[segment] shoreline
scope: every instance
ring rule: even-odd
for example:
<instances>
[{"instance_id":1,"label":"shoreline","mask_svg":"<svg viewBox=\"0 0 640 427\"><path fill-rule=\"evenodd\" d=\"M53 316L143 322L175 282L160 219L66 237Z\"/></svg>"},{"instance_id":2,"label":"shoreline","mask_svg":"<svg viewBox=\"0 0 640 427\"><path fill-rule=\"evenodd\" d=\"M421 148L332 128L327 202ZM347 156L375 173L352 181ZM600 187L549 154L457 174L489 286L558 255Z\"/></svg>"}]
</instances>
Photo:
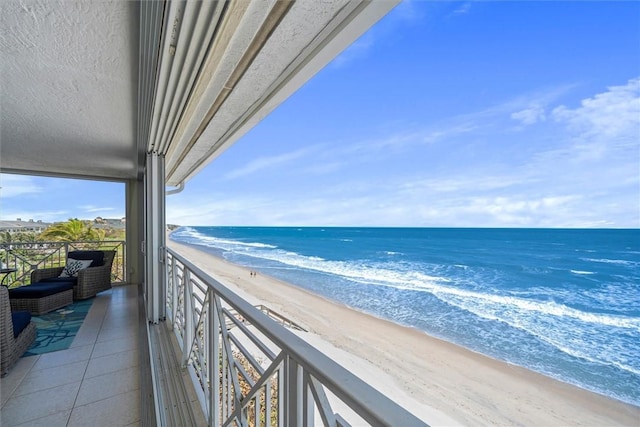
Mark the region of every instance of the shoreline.
<instances>
[{"instance_id":1,"label":"shoreline","mask_svg":"<svg viewBox=\"0 0 640 427\"><path fill-rule=\"evenodd\" d=\"M400 325L360 311L261 273L254 277L248 268L236 265L195 246L176 242L168 238L167 245L213 276L228 288L253 304L264 304L288 317L308 329L308 333L295 333L431 425L622 425L637 426L640 418L640 408L551 378L527 369L488 357L432 336L415 328Z\"/></svg>"}]
</instances>

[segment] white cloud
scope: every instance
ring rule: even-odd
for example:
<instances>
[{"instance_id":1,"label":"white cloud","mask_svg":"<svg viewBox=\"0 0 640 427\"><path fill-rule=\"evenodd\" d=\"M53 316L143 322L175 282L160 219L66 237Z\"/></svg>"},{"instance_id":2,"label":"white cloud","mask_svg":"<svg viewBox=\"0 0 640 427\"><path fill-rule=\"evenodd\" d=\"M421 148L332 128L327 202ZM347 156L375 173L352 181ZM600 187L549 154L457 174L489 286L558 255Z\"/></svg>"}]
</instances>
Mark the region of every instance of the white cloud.
<instances>
[{"instance_id":1,"label":"white cloud","mask_svg":"<svg viewBox=\"0 0 640 427\"><path fill-rule=\"evenodd\" d=\"M80 206L78 207L88 212L108 211L112 211L116 209L113 207L97 207L93 205L86 205L84 206Z\"/></svg>"},{"instance_id":2,"label":"white cloud","mask_svg":"<svg viewBox=\"0 0 640 427\"><path fill-rule=\"evenodd\" d=\"M32 178L28 176L4 174L0 174L0 196L3 198L9 198L27 195L30 194L39 194L42 190L39 186L34 183Z\"/></svg>"},{"instance_id":3,"label":"white cloud","mask_svg":"<svg viewBox=\"0 0 640 427\"><path fill-rule=\"evenodd\" d=\"M295 174L322 175L322 180L301 178L299 183L267 191L258 185L235 190L228 187L206 198L217 201L208 204L181 202L182 207L167 209L170 222L188 225L216 224L231 225L475 226L494 227L638 227L640 222L637 212L640 180L638 169L639 140L634 128L639 120L630 118L637 112L637 82L633 80L626 85L613 87L608 91L586 99L574 109L552 105L573 86L565 86L524 95L479 111L461 115L418 129L406 126L399 131L375 139L336 142L281 155L261 158L229 175L237 177L268 170L270 175L287 166ZM530 132L509 126L512 119L524 124L540 123Z\"/></svg>"},{"instance_id":4,"label":"white cloud","mask_svg":"<svg viewBox=\"0 0 640 427\"><path fill-rule=\"evenodd\" d=\"M545 119L545 107L567 92L573 85L564 85L538 91L514 98L481 110L459 115L421 127L411 126L404 123L396 124L401 130L373 139L367 139L356 141L342 141L327 149L328 143L318 150L317 160L323 160L321 165L306 165L305 172L318 174L322 172L331 173L338 172L341 168L352 167L358 164L380 161L398 153L409 153L413 150L420 150L421 146L441 143L448 144L457 139L461 141L463 137L484 134L494 138L496 130L503 135L508 128L504 121L506 115L523 122L532 123Z\"/></svg>"},{"instance_id":5,"label":"white cloud","mask_svg":"<svg viewBox=\"0 0 640 427\"><path fill-rule=\"evenodd\" d=\"M572 129L580 133L584 137L597 137L610 138L624 136L633 136L638 143L640 128L640 77L628 81L626 85L609 87L607 92L600 93L591 98L583 99L579 108L571 109L563 105L556 108L552 111L552 115L556 121L566 124Z\"/></svg>"},{"instance_id":6,"label":"white cloud","mask_svg":"<svg viewBox=\"0 0 640 427\"><path fill-rule=\"evenodd\" d=\"M70 218L71 214L67 211L63 210L33 210L21 208L17 210L11 210L10 212L2 211L2 219L8 219L10 220L19 218L23 220L33 219L36 220L40 220L47 223L60 221L64 221Z\"/></svg>"},{"instance_id":7,"label":"white cloud","mask_svg":"<svg viewBox=\"0 0 640 427\"><path fill-rule=\"evenodd\" d=\"M465 2L452 12L455 14L468 14L471 8L471 2Z\"/></svg>"},{"instance_id":8,"label":"white cloud","mask_svg":"<svg viewBox=\"0 0 640 427\"><path fill-rule=\"evenodd\" d=\"M395 26L400 26L405 27L408 25L412 25L420 22L424 19L426 14L422 9L415 6L416 1L412 0L404 0L394 7L393 12L386 16L396 20L393 24Z\"/></svg>"},{"instance_id":9,"label":"white cloud","mask_svg":"<svg viewBox=\"0 0 640 427\"><path fill-rule=\"evenodd\" d=\"M262 201L260 198L252 197L230 197L223 194L213 194L206 198L197 195L193 201L190 197L184 197L184 193L168 197L166 210L167 222L182 225L204 225L208 224L225 225L237 225L239 224L248 225L252 224L249 218ZM234 223L232 220L239 216L243 216L248 222L242 222Z\"/></svg>"},{"instance_id":10,"label":"white cloud","mask_svg":"<svg viewBox=\"0 0 640 427\"><path fill-rule=\"evenodd\" d=\"M501 116L505 114L509 115L518 114L524 111L521 115L532 116L540 115L550 105L569 92L576 85L570 84L568 85L559 85L529 92L505 101L490 107L484 110L473 113L468 116L471 118L481 118Z\"/></svg>"},{"instance_id":11,"label":"white cloud","mask_svg":"<svg viewBox=\"0 0 640 427\"><path fill-rule=\"evenodd\" d=\"M465 177L444 179L439 185L437 179L419 180L401 186L402 176L395 180L356 181L351 180L332 185L324 185L304 193L280 193L276 195L245 194L241 196L222 193L210 195L208 203L192 203L187 200L170 202L167 210L169 222L185 225L265 225L380 226L545 227L630 227L639 220L629 216L628 209L620 205L605 192L581 194L573 194L564 188L556 189L546 183L539 187L519 188L518 176L508 176L480 179Z\"/></svg>"},{"instance_id":12,"label":"white cloud","mask_svg":"<svg viewBox=\"0 0 640 427\"><path fill-rule=\"evenodd\" d=\"M392 149L403 149L418 142L424 137L422 132L404 129L381 138L356 141L346 144L339 145L333 148L330 155L339 158L344 162L346 157L349 157L348 164L355 160L367 159L373 155L378 157L380 151Z\"/></svg>"},{"instance_id":13,"label":"white cloud","mask_svg":"<svg viewBox=\"0 0 640 427\"><path fill-rule=\"evenodd\" d=\"M374 45L374 37L372 32L366 33L354 42L331 62L331 67L340 68L352 62L365 57Z\"/></svg>"},{"instance_id":14,"label":"white cloud","mask_svg":"<svg viewBox=\"0 0 640 427\"><path fill-rule=\"evenodd\" d=\"M544 108L540 106L532 106L532 107L516 112L512 113L510 117L521 122L525 125L530 125L542 121L546 119Z\"/></svg>"},{"instance_id":15,"label":"white cloud","mask_svg":"<svg viewBox=\"0 0 640 427\"><path fill-rule=\"evenodd\" d=\"M250 161L247 165L226 174L224 178L229 180L251 175L264 170L273 169L278 167L282 167L289 163L296 161L318 150L318 146L310 146L295 151L274 156L263 157Z\"/></svg>"},{"instance_id":16,"label":"white cloud","mask_svg":"<svg viewBox=\"0 0 640 427\"><path fill-rule=\"evenodd\" d=\"M328 175L333 174L338 172L349 165L349 162L345 161L334 160L334 161L323 162L310 165L305 167L304 171L309 174L314 175Z\"/></svg>"},{"instance_id":17,"label":"white cloud","mask_svg":"<svg viewBox=\"0 0 640 427\"><path fill-rule=\"evenodd\" d=\"M445 141L451 138L470 133L481 128L481 125L479 121L471 120L468 116L463 121L459 122L455 119L453 123L442 125L434 129L427 130L422 136L422 141L426 143L434 143L440 141Z\"/></svg>"},{"instance_id":18,"label":"white cloud","mask_svg":"<svg viewBox=\"0 0 640 427\"><path fill-rule=\"evenodd\" d=\"M575 85L559 85L554 87L542 89L512 98L480 110L458 115L433 125L427 130L423 131L425 142L432 142L444 140L451 137L494 128L498 126L502 133L507 128L503 118L508 117L513 120L517 120L523 124L529 125L546 120L546 111L547 107L569 91Z\"/></svg>"},{"instance_id":19,"label":"white cloud","mask_svg":"<svg viewBox=\"0 0 640 427\"><path fill-rule=\"evenodd\" d=\"M567 133L566 137L568 144L544 154L548 158L567 158L567 164L577 165L590 175L597 173L593 169L604 169L617 180L626 180L623 172L633 177L636 183L640 183L639 169L640 147L640 77L628 81L625 85L609 87L607 91L581 101L579 107L572 109L563 105L552 110L552 116L557 123L565 126Z\"/></svg>"},{"instance_id":20,"label":"white cloud","mask_svg":"<svg viewBox=\"0 0 640 427\"><path fill-rule=\"evenodd\" d=\"M492 215L501 215L505 214L509 215L526 216L537 212L551 209L555 210L576 199L576 196L556 196L554 197L545 197L534 199L507 197L479 198L473 199L471 205L474 210L488 213Z\"/></svg>"},{"instance_id":21,"label":"white cloud","mask_svg":"<svg viewBox=\"0 0 640 427\"><path fill-rule=\"evenodd\" d=\"M345 66L367 57L374 48L379 39L387 42L403 32L397 29L401 27L405 28L420 23L425 17L424 11L414 6L415 1L409 0L404 0L394 7L388 15L384 17L385 25L379 25L373 26L332 61L329 66L335 69L338 69Z\"/></svg>"},{"instance_id":22,"label":"white cloud","mask_svg":"<svg viewBox=\"0 0 640 427\"><path fill-rule=\"evenodd\" d=\"M475 174L469 174L465 176L432 178L413 180L397 184L400 191L408 192L415 191L427 191L435 193L456 193L472 191L479 192L493 191L527 183L531 178L524 178L515 173L511 176L505 175L499 175L487 176Z\"/></svg>"}]
</instances>

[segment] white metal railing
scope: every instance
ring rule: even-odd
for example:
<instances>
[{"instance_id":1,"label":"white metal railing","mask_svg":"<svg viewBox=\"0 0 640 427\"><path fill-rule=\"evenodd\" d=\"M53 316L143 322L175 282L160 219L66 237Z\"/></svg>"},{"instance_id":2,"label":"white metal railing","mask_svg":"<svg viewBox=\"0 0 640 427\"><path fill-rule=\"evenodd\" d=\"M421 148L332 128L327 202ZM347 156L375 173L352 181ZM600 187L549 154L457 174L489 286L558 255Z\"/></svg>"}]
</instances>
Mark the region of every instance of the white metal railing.
<instances>
[{"instance_id":1,"label":"white metal railing","mask_svg":"<svg viewBox=\"0 0 640 427\"><path fill-rule=\"evenodd\" d=\"M0 243L0 260L6 266L16 270L4 284L22 285L30 283L31 272L36 269L42 269L62 266L66 260L68 252L76 250L115 250L116 254L112 266L112 283L119 284L126 282L125 269L125 253L126 245L124 240L110 240L106 241L87 241L65 242L56 241L20 242L6 242Z\"/></svg>"},{"instance_id":2,"label":"white metal railing","mask_svg":"<svg viewBox=\"0 0 640 427\"><path fill-rule=\"evenodd\" d=\"M182 364L190 373L209 426L284 426L307 427L318 425L336 427L356 425L391 426L426 426L426 424L322 353L256 307L244 300L180 255L167 249L168 282L167 293L167 318L176 336L182 352Z\"/></svg>"}]
</instances>

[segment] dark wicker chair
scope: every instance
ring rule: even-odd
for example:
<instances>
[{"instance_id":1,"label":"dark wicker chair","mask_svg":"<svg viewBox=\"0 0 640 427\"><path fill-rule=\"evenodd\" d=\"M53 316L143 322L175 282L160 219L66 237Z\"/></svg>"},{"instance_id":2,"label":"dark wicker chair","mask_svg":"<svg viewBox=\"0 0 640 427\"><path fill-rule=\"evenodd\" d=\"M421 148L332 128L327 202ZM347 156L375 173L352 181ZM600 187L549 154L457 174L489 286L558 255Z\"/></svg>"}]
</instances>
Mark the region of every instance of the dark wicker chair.
<instances>
[{"instance_id":1,"label":"dark wicker chair","mask_svg":"<svg viewBox=\"0 0 640 427\"><path fill-rule=\"evenodd\" d=\"M111 273L112 265L116 252L112 250L110 251L100 251L104 253L104 264L99 266L93 266L83 269L78 272L77 281L73 289L73 300L87 299L93 297L99 292L106 290L111 289ZM31 272L31 283L43 281L53 281L57 279L65 267L55 267L57 268L37 269ZM83 255L94 251L74 251L69 253L67 257L78 259L92 259ZM63 277L57 280L65 280Z\"/></svg>"},{"instance_id":2,"label":"dark wicker chair","mask_svg":"<svg viewBox=\"0 0 640 427\"><path fill-rule=\"evenodd\" d=\"M13 365L29 348L36 338L36 327L34 322L30 321L31 317L28 312L16 313L12 313L9 298L7 286L0 286L0 376L4 376ZM14 335L14 318L23 324L27 323L17 336Z\"/></svg>"}]
</instances>

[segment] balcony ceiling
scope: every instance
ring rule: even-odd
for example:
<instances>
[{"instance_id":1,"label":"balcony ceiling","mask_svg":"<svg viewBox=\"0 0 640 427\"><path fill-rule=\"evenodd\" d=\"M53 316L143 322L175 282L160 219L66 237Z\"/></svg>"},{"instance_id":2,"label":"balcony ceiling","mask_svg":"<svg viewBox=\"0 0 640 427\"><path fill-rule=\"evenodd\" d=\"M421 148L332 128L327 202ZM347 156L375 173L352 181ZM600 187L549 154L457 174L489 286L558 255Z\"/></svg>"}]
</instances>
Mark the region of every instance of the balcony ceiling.
<instances>
[{"instance_id":1,"label":"balcony ceiling","mask_svg":"<svg viewBox=\"0 0 640 427\"><path fill-rule=\"evenodd\" d=\"M296 1L181 2L3 0L0 5L2 71L0 101L0 167L3 172L113 180L139 179L144 171L145 154L152 151L166 157L166 182L172 186L185 182L249 130L396 5L397 1L300 0Z\"/></svg>"}]
</instances>

